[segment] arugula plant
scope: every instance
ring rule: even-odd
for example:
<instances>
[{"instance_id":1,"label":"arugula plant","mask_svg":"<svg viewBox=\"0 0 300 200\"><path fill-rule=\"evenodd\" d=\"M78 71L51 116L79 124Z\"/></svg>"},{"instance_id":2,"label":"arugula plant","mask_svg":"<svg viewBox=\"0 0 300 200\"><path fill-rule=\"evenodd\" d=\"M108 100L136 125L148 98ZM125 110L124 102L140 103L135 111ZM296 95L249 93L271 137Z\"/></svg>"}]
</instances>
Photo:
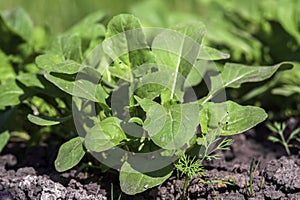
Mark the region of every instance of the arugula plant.
<instances>
[{"instance_id":1,"label":"arugula plant","mask_svg":"<svg viewBox=\"0 0 300 200\"><path fill-rule=\"evenodd\" d=\"M15 9L1 12L0 19L0 71L1 75L0 80L0 152L9 140L14 141L26 141L30 145L34 145L46 140L51 134L55 134L58 139L68 139L76 134L71 114L72 102L71 96L58 88L45 78L43 68L39 67L34 59L39 55L47 52L47 56L41 62L44 68L50 67L55 64L67 60L71 56L67 53L74 52L73 56L79 61L82 57L82 51L86 52L101 41L104 37L105 30L104 26L100 23L106 13L100 12L93 13L67 31L75 36L67 39L62 36L56 36L52 35L43 27L35 27L28 14L21 8ZM69 47L64 40L64 47L60 49L60 42L59 37L69 41ZM66 68L72 64L71 62L58 67ZM71 72L71 66L66 71ZM59 141L53 141L54 144Z\"/></svg>"},{"instance_id":2,"label":"arugula plant","mask_svg":"<svg viewBox=\"0 0 300 200\"><path fill-rule=\"evenodd\" d=\"M266 119L267 115L262 108L251 106L242 106L231 101L217 102L211 101L225 88L238 88L242 83L261 81L270 77L280 68L292 67L290 63L282 63L272 66L247 66L239 64L229 63L220 68L220 72L210 78L211 82L210 91L203 97L190 102L184 102L185 88L204 82L203 75L209 71L209 61L213 59L224 59L223 53L206 46L202 45L205 29L201 23L195 22L178 25L166 31L161 31L154 35L146 35L138 19L131 15L121 14L113 18L107 25L106 37L100 49L104 52L98 61L99 54L89 58L81 71L78 66L73 68L69 73L66 68L52 67L45 73L46 79L67 93L72 94L76 112L80 107L87 116L86 120L77 115L74 120L81 125L80 136L69 141L61 146L55 164L57 171L63 171L68 170L77 164L87 151L100 159L113 159L112 166L117 165L120 172L120 183L122 191L128 194L135 194L160 184L173 174L172 159L183 152L194 154L201 158L208 158L213 149L219 136L229 136L243 132ZM141 160L136 160L137 155L143 153L151 155L156 149L161 151L148 159L143 157L143 163L159 165L161 160L170 160L169 164L160 169L150 170L149 166L141 165ZM70 79L76 73L85 74L78 80ZM140 48L129 51L130 47L138 44ZM209 49L210 55L204 54L204 49ZM200 134L195 134L200 124L201 130ZM38 63L47 54L37 58ZM124 152L114 157L120 149ZM223 148L222 143L214 148ZM188 62L183 58L189 58L193 62ZM97 105L91 108L90 102ZM99 81L90 81L91 77ZM122 35L114 39L117 34ZM172 32L174 37L169 37Z\"/></svg>"},{"instance_id":3,"label":"arugula plant","mask_svg":"<svg viewBox=\"0 0 300 200\"><path fill-rule=\"evenodd\" d=\"M200 160L217 158L213 153L219 149L226 149L231 142L229 139L222 140L218 138L241 133L247 130L266 119L267 115L263 109L253 106L243 106L227 99L223 92L227 88L239 88L243 83L262 81L269 78L279 69L291 68L292 64L284 62L273 66L248 66L241 64L227 63L223 66L213 67L210 61L228 58L228 55L202 44L206 29L201 22L184 23L167 29L150 31L142 27L140 21L132 15L122 14L111 19L106 28L100 23L104 15L101 11L91 15L65 33L53 38L43 54L36 57L35 71L14 76L10 85L6 79L0 86L8 91L17 91L13 93L7 92L1 94L0 106L4 113L1 117L5 117L11 107L28 104L32 111L27 117L29 121L44 128L51 127L53 132L69 133L63 137L71 139L61 145L55 163L56 169L61 172L70 169L79 163L86 153L90 153L106 165L120 171L120 185L123 192L133 195L158 185L171 176L174 167L172 163L185 154L199 157ZM193 86L204 85L209 89L205 94L201 91L190 98L188 92ZM9 136L9 129L4 127L0 137L4 139L0 145L4 146ZM29 88L32 92L22 98ZM79 136L74 138L75 128ZM97 46L98 41L102 44Z\"/></svg>"}]
</instances>

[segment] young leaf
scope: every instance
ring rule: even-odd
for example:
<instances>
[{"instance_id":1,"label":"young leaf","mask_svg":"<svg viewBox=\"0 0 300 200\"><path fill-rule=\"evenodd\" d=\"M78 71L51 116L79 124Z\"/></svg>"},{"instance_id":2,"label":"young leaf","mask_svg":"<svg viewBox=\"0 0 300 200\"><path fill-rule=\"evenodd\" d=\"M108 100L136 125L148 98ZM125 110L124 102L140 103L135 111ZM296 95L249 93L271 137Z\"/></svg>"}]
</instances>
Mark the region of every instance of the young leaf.
<instances>
[{"instance_id":1,"label":"young leaf","mask_svg":"<svg viewBox=\"0 0 300 200\"><path fill-rule=\"evenodd\" d=\"M214 129L220 129L220 136L228 136L237 134L241 133L255 126L263 121L267 118L267 115L263 109L258 107L252 106L243 106L231 101L227 101L222 103L218 103L208 102L204 104L200 112L200 124L202 132L207 133Z\"/></svg>"},{"instance_id":2,"label":"young leaf","mask_svg":"<svg viewBox=\"0 0 300 200\"><path fill-rule=\"evenodd\" d=\"M208 101L222 89L225 88L237 88L241 86L241 84L248 82L257 82L262 81L269 78L280 68L285 69L289 69L293 67L292 63L284 62L283 62L273 66L248 66L240 64L228 63L225 64L224 68L219 75L211 77L211 83L212 83L210 91L208 96L200 100L200 102L204 103Z\"/></svg>"},{"instance_id":3,"label":"young leaf","mask_svg":"<svg viewBox=\"0 0 300 200\"><path fill-rule=\"evenodd\" d=\"M5 132L0 133L0 152L1 152L7 143L10 137L10 135L8 131L3 131Z\"/></svg>"},{"instance_id":4,"label":"young leaf","mask_svg":"<svg viewBox=\"0 0 300 200\"><path fill-rule=\"evenodd\" d=\"M140 22L137 18L132 15L128 14L121 14L112 18L108 24L106 34L106 38L103 42L103 48L106 54L116 63L123 63L127 68L127 73L131 69L146 63L154 61L154 57L150 51L146 41L144 33L141 26Z\"/></svg>"},{"instance_id":5,"label":"young leaf","mask_svg":"<svg viewBox=\"0 0 300 200\"><path fill-rule=\"evenodd\" d=\"M137 81L136 85L135 94L141 98L144 98L153 99L157 97L161 94L164 89L168 89L171 90L172 88L173 81L171 76L168 76L173 72L169 69L164 69L162 70L148 73L140 77ZM179 89L175 91L175 96L179 99L183 99L184 92Z\"/></svg>"},{"instance_id":6,"label":"young leaf","mask_svg":"<svg viewBox=\"0 0 300 200\"><path fill-rule=\"evenodd\" d=\"M296 139L299 137L296 135L300 134L300 128L298 128L294 130L293 129L292 133L290 133L287 140L286 140L288 144L291 140Z\"/></svg>"},{"instance_id":7,"label":"young leaf","mask_svg":"<svg viewBox=\"0 0 300 200\"><path fill-rule=\"evenodd\" d=\"M133 123L140 124L138 125L143 125L143 120L137 117L133 117L129 119L128 122Z\"/></svg>"},{"instance_id":8,"label":"young leaf","mask_svg":"<svg viewBox=\"0 0 300 200\"><path fill-rule=\"evenodd\" d=\"M168 67L172 69L172 73L170 74L172 78L172 86L170 95L169 99L173 99L176 90L183 90L184 82L184 78L186 78L190 72L192 67L196 62L199 55L202 41L205 31L204 25L202 23L198 23L190 23L179 25L174 27L174 30L168 30L164 31L154 38L152 45L152 49L156 57L157 63L163 66Z\"/></svg>"},{"instance_id":9,"label":"young leaf","mask_svg":"<svg viewBox=\"0 0 300 200\"><path fill-rule=\"evenodd\" d=\"M45 86L44 86L39 78L41 78L41 75L40 74L30 73L23 73L19 75L15 78L27 87L37 87L43 89L45 89Z\"/></svg>"},{"instance_id":10,"label":"young leaf","mask_svg":"<svg viewBox=\"0 0 300 200\"><path fill-rule=\"evenodd\" d=\"M274 143L281 143L283 142L279 139L273 136L269 136L268 139L269 140L273 142Z\"/></svg>"},{"instance_id":11,"label":"young leaf","mask_svg":"<svg viewBox=\"0 0 300 200\"><path fill-rule=\"evenodd\" d=\"M55 167L58 172L62 172L70 169L76 165L78 164L85 154L85 151L83 147L83 138L79 137L76 137L68 141L61 146L59 150L58 155L55 161Z\"/></svg>"},{"instance_id":12,"label":"young leaf","mask_svg":"<svg viewBox=\"0 0 300 200\"><path fill-rule=\"evenodd\" d=\"M230 58L230 55L226 53L224 53L218 50L211 47L205 46L206 45L201 45L200 54L199 52L198 59L203 60L219 60L226 59Z\"/></svg>"},{"instance_id":13,"label":"young leaf","mask_svg":"<svg viewBox=\"0 0 300 200\"><path fill-rule=\"evenodd\" d=\"M81 97L92 101L99 102L106 104L105 100L108 96L108 95L104 89L100 84L94 83L94 81L89 79L94 79L89 75L87 73L87 77L85 77L85 79L76 78L79 80L74 80L74 77L65 75L66 74L50 73L45 73L44 75L47 80L51 82L59 88L69 94L75 96Z\"/></svg>"},{"instance_id":14,"label":"young leaf","mask_svg":"<svg viewBox=\"0 0 300 200\"><path fill-rule=\"evenodd\" d=\"M69 74L73 74L77 72L80 68L80 63L82 62L82 58L81 41L78 35L64 35L58 37L52 42L50 47L47 53L43 55L41 55L36 58L36 62L39 68L43 69L49 72L53 72Z\"/></svg>"},{"instance_id":15,"label":"young leaf","mask_svg":"<svg viewBox=\"0 0 300 200\"><path fill-rule=\"evenodd\" d=\"M120 182L121 190L125 193L131 195L133 195L154 187L161 184L171 176L172 172L173 171L172 166L169 166L157 171L148 173L147 174L143 173L141 173L133 168L128 162L126 162L122 165L119 178Z\"/></svg>"},{"instance_id":16,"label":"young leaf","mask_svg":"<svg viewBox=\"0 0 300 200\"><path fill-rule=\"evenodd\" d=\"M90 151L101 152L109 149L113 147L119 145L122 140L126 139L126 135L125 134L120 126L120 122L122 121L117 118L113 117L109 117L101 121L89 130L87 132L84 143L86 148Z\"/></svg>"},{"instance_id":17,"label":"young leaf","mask_svg":"<svg viewBox=\"0 0 300 200\"><path fill-rule=\"evenodd\" d=\"M71 60L66 60L65 62L64 58L61 57L61 55L50 54L47 54L39 56L36 58L36 62L39 68L44 69L49 72L54 72L68 74L74 74L78 72L80 70L81 64Z\"/></svg>"},{"instance_id":18,"label":"young leaf","mask_svg":"<svg viewBox=\"0 0 300 200\"><path fill-rule=\"evenodd\" d=\"M294 66L293 65L292 63L285 62L272 66L248 66L240 64L228 63L225 64L224 68L221 73L222 79L224 83L224 87L236 88L240 87L241 84L247 82L258 82L266 79L271 77L279 68L286 69L290 69Z\"/></svg>"},{"instance_id":19,"label":"young leaf","mask_svg":"<svg viewBox=\"0 0 300 200\"><path fill-rule=\"evenodd\" d=\"M6 11L1 14L1 16L3 19L3 20L9 29L14 33L18 35L23 39L27 41L30 41L33 28L33 24L29 16L25 11L23 8L19 7L10 11Z\"/></svg>"},{"instance_id":20,"label":"young leaf","mask_svg":"<svg viewBox=\"0 0 300 200\"><path fill-rule=\"evenodd\" d=\"M146 119L143 126L155 144L165 149L176 149L180 148L186 144L195 134L197 126L199 123L199 108L197 104L190 103L188 104L179 104L171 105L167 108L155 102L148 99L140 99L136 97L137 101L146 113Z\"/></svg>"},{"instance_id":21,"label":"young leaf","mask_svg":"<svg viewBox=\"0 0 300 200\"><path fill-rule=\"evenodd\" d=\"M207 60L198 60L193 67L188 75L186 79L185 86L185 87L189 87L198 85L202 80L205 74L209 69L213 69L215 67L215 63L211 62Z\"/></svg>"},{"instance_id":22,"label":"young leaf","mask_svg":"<svg viewBox=\"0 0 300 200\"><path fill-rule=\"evenodd\" d=\"M300 94L300 81L299 83L300 77L300 63L296 62L293 62L294 68L286 72L282 72L276 76L277 80L272 83L275 83L271 86L274 86L275 84L275 88L273 90L270 86L269 89L272 89L271 93L277 95L290 96L294 94Z\"/></svg>"},{"instance_id":23,"label":"young leaf","mask_svg":"<svg viewBox=\"0 0 300 200\"><path fill-rule=\"evenodd\" d=\"M59 124L68 120L72 118L72 116L69 116L61 118L57 118L42 116L36 116L31 114L30 113L27 117L29 121L37 125L44 126L50 126Z\"/></svg>"}]
</instances>

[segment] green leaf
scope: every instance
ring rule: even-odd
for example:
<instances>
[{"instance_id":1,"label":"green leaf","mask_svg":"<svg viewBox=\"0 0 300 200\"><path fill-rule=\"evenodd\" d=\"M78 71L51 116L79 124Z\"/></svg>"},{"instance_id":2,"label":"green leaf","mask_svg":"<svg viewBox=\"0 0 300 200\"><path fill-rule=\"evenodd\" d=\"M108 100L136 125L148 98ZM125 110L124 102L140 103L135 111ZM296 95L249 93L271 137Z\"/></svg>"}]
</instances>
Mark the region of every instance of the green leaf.
<instances>
[{"instance_id":1,"label":"green leaf","mask_svg":"<svg viewBox=\"0 0 300 200\"><path fill-rule=\"evenodd\" d=\"M172 74L168 75L172 77L172 86L170 95L169 99L173 99L173 98L177 89L183 91L185 79L191 71L192 67L196 62L199 55L202 41L205 31L204 25L201 23L192 22L190 23L178 25L173 28L175 30L168 30L164 31L155 37L152 44L152 49L156 57L157 63L163 67L167 67L172 69ZM183 101L183 98L178 100Z\"/></svg>"},{"instance_id":2,"label":"green leaf","mask_svg":"<svg viewBox=\"0 0 300 200\"><path fill-rule=\"evenodd\" d=\"M46 79L43 74L37 73L23 73L19 75L16 78L18 81L29 89L32 89L33 92L41 93L55 98L60 97L64 97L69 96L64 92L62 91Z\"/></svg>"},{"instance_id":3,"label":"green leaf","mask_svg":"<svg viewBox=\"0 0 300 200\"><path fill-rule=\"evenodd\" d=\"M68 76L64 74L54 73L45 73L44 76L46 79L52 83L65 92L72 95L73 93L75 82L75 77L73 76Z\"/></svg>"},{"instance_id":4,"label":"green leaf","mask_svg":"<svg viewBox=\"0 0 300 200\"><path fill-rule=\"evenodd\" d=\"M31 114L30 113L27 117L29 121L37 125L44 126L50 126L59 124L68 120L72 118L72 116L68 116L60 118L56 118L44 116L36 116Z\"/></svg>"},{"instance_id":5,"label":"green leaf","mask_svg":"<svg viewBox=\"0 0 300 200\"><path fill-rule=\"evenodd\" d=\"M122 79L126 81L130 82L132 81L132 77L130 67L127 65L121 62L117 62L113 64L114 65L109 67L109 71L111 75L120 79Z\"/></svg>"},{"instance_id":6,"label":"green leaf","mask_svg":"<svg viewBox=\"0 0 300 200\"><path fill-rule=\"evenodd\" d=\"M191 70L186 79L185 87L189 87L198 85L202 80L206 72L210 69L214 69L215 67L215 63L212 62L207 60L200 60L196 62L196 63Z\"/></svg>"},{"instance_id":7,"label":"green leaf","mask_svg":"<svg viewBox=\"0 0 300 200\"><path fill-rule=\"evenodd\" d=\"M107 92L104 89L101 85L95 82L100 80L99 79L95 81L95 77L92 77L96 74L98 74L98 72L94 70L91 70L95 72L94 73L93 75L89 74L92 72L89 72L85 73L84 71L80 72L79 77L78 75L76 81L74 77L75 76L69 76L65 74L53 73L45 73L45 78L52 83L62 90L71 95L84 98L90 100L97 102L100 102L106 104L105 100L108 96ZM86 75L85 77L83 76Z\"/></svg>"},{"instance_id":8,"label":"green leaf","mask_svg":"<svg viewBox=\"0 0 300 200\"><path fill-rule=\"evenodd\" d=\"M22 7L18 7L17 8L9 11L4 11L1 15L5 23L11 31L18 35L22 38L27 41L30 41L31 39L32 32L33 28L33 24L29 16Z\"/></svg>"},{"instance_id":9,"label":"green leaf","mask_svg":"<svg viewBox=\"0 0 300 200\"><path fill-rule=\"evenodd\" d=\"M294 66L293 65L292 63L285 62L272 66L248 66L240 64L228 63L225 64L224 69L221 74L223 82L224 82L224 87L239 88L242 83L249 82L258 82L269 78L280 68L286 69L290 69Z\"/></svg>"},{"instance_id":10,"label":"green leaf","mask_svg":"<svg viewBox=\"0 0 300 200\"><path fill-rule=\"evenodd\" d=\"M133 117L129 119L128 122L133 123L140 124L138 125L143 125L143 120L141 118L135 117Z\"/></svg>"},{"instance_id":11,"label":"green leaf","mask_svg":"<svg viewBox=\"0 0 300 200\"><path fill-rule=\"evenodd\" d=\"M281 130L281 124L277 122L273 123L275 124L269 123L266 124L266 125L270 131L271 130L273 133L277 133L281 132L282 128Z\"/></svg>"},{"instance_id":12,"label":"green leaf","mask_svg":"<svg viewBox=\"0 0 300 200\"><path fill-rule=\"evenodd\" d=\"M55 167L58 172L62 172L70 169L76 165L78 164L85 154L85 151L83 147L83 138L79 137L76 137L68 141L61 145L61 146L59 149L58 155L55 161Z\"/></svg>"},{"instance_id":13,"label":"green leaf","mask_svg":"<svg viewBox=\"0 0 300 200\"><path fill-rule=\"evenodd\" d=\"M296 139L299 137L296 135L300 134L300 128L298 128L294 130L293 129L292 133L290 133L287 140L286 140L288 144L291 140Z\"/></svg>"},{"instance_id":14,"label":"green leaf","mask_svg":"<svg viewBox=\"0 0 300 200\"><path fill-rule=\"evenodd\" d=\"M21 97L24 93L22 89L16 84L15 80L10 79L6 81L5 82L4 84L0 85L0 92L1 90L0 97L0 107L11 106L17 105L21 102L22 98Z\"/></svg>"},{"instance_id":15,"label":"green leaf","mask_svg":"<svg viewBox=\"0 0 300 200\"><path fill-rule=\"evenodd\" d=\"M257 82L262 81L269 78L280 68L285 69L289 69L293 67L293 64L288 62L283 62L273 66L248 66L240 64L228 63L225 64L224 68L219 75L211 77L211 88L209 93L208 96L200 100L200 102L205 103L218 93L221 89L226 88L237 88L241 86L241 84L248 82Z\"/></svg>"},{"instance_id":16,"label":"green leaf","mask_svg":"<svg viewBox=\"0 0 300 200\"><path fill-rule=\"evenodd\" d=\"M54 54L62 56L64 59L65 60L72 60L76 62L81 63L82 61L81 41L80 37L78 35L74 34L65 34L67 35L62 35L56 38L51 45L49 51Z\"/></svg>"},{"instance_id":17,"label":"green leaf","mask_svg":"<svg viewBox=\"0 0 300 200\"><path fill-rule=\"evenodd\" d=\"M227 101L222 103L218 103L208 102L204 104L200 112L200 123L201 129L203 133L208 133L212 130L219 129L221 136L228 136L233 135L244 132L249 129L255 126L265 120L267 116L266 112L261 108L253 106L243 106L231 101Z\"/></svg>"},{"instance_id":18,"label":"green leaf","mask_svg":"<svg viewBox=\"0 0 300 200\"><path fill-rule=\"evenodd\" d=\"M199 56L198 54L198 59L203 60L219 60L226 59L230 58L230 55L226 53L224 53L218 50L211 47L210 47L203 45L202 44L200 51Z\"/></svg>"},{"instance_id":19,"label":"green leaf","mask_svg":"<svg viewBox=\"0 0 300 200\"><path fill-rule=\"evenodd\" d=\"M127 73L132 68L136 67L148 62L153 62L154 58L146 41L146 39L139 20L132 15L128 14L121 14L112 18L108 24L106 34L106 38L103 42L103 48L105 53L110 56L113 61L118 64L124 64L124 66L127 66Z\"/></svg>"},{"instance_id":20,"label":"green leaf","mask_svg":"<svg viewBox=\"0 0 300 200\"><path fill-rule=\"evenodd\" d=\"M73 74L77 73L82 65L74 61L70 60L65 61L63 57L60 56L62 55L49 54L45 54L47 55L42 55L37 57L36 60L36 62L39 68L44 69L49 72L54 72L68 74Z\"/></svg>"},{"instance_id":21,"label":"green leaf","mask_svg":"<svg viewBox=\"0 0 300 200\"><path fill-rule=\"evenodd\" d=\"M163 183L165 181L171 176L173 170L171 166L169 166L160 170L153 172L145 174L146 173L141 173L133 168L128 162L125 162L122 166L120 172L120 177L119 177L121 189L124 193L131 195L133 195L144 191L148 189L148 188L152 188Z\"/></svg>"},{"instance_id":22,"label":"green leaf","mask_svg":"<svg viewBox=\"0 0 300 200\"><path fill-rule=\"evenodd\" d=\"M83 19L79 22L72 26L70 30L68 31L69 33L78 34L83 38L91 40L101 36L105 36L105 27L101 24L99 22L104 20L106 13L102 11L97 11L95 12L90 14Z\"/></svg>"},{"instance_id":23,"label":"green leaf","mask_svg":"<svg viewBox=\"0 0 300 200\"><path fill-rule=\"evenodd\" d=\"M197 126L199 123L199 108L197 104L190 103L186 104L180 104L170 105L169 107L165 107L155 102L148 99L141 99L136 97L137 101L146 113L146 119L143 126L155 144L165 149L176 149L180 148L189 142L189 141L195 134Z\"/></svg>"},{"instance_id":24,"label":"green leaf","mask_svg":"<svg viewBox=\"0 0 300 200\"><path fill-rule=\"evenodd\" d=\"M39 78L40 75L39 74L31 73L24 73L19 75L15 78L27 87L38 87L44 89L45 89L45 86L44 86Z\"/></svg>"},{"instance_id":25,"label":"green leaf","mask_svg":"<svg viewBox=\"0 0 300 200\"><path fill-rule=\"evenodd\" d=\"M117 118L113 117L109 117L101 121L94 126L89 130L87 132L84 143L86 147L89 151L101 152L109 149L115 146L119 145L122 140L126 139L126 135L125 134L120 126L121 120Z\"/></svg>"},{"instance_id":26,"label":"green leaf","mask_svg":"<svg viewBox=\"0 0 300 200\"><path fill-rule=\"evenodd\" d=\"M5 131L1 133L0 134L0 152L1 152L9 140L10 136L9 131Z\"/></svg>"},{"instance_id":27,"label":"green leaf","mask_svg":"<svg viewBox=\"0 0 300 200\"><path fill-rule=\"evenodd\" d=\"M283 142L279 139L273 136L269 136L268 139L269 140L273 142L274 143L279 143Z\"/></svg>"},{"instance_id":28,"label":"green leaf","mask_svg":"<svg viewBox=\"0 0 300 200\"><path fill-rule=\"evenodd\" d=\"M276 79L277 77L276 83L275 80L273 85L272 85L274 89L270 88L268 89L272 89L272 94L287 96L289 96L295 94L300 94L300 81L299 83L300 77L300 64L297 62L293 62L294 67L291 70L282 72L277 74ZM275 84L275 89L274 87Z\"/></svg>"},{"instance_id":29,"label":"green leaf","mask_svg":"<svg viewBox=\"0 0 300 200\"><path fill-rule=\"evenodd\" d=\"M16 76L16 72L15 72L13 67L10 63L9 58L0 48L0 75L1 73L0 79L0 83L5 80L10 78L14 78Z\"/></svg>"},{"instance_id":30,"label":"green leaf","mask_svg":"<svg viewBox=\"0 0 300 200\"><path fill-rule=\"evenodd\" d=\"M34 27L32 34L32 38L31 43L30 43L35 51L36 52L41 52L45 47L48 43L48 38L50 33L48 31L50 30L48 30L43 27Z\"/></svg>"},{"instance_id":31,"label":"green leaf","mask_svg":"<svg viewBox=\"0 0 300 200\"><path fill-rule=\"evenodd\" d=\"M172 76L169 75L173 72L169 69L164 69L162 70L148 73L140 77L136 82L136 87L135 92L138 97L143 98L153 99L157 97L162 93L164 89L169 89L171 92L173 81ZM184 94L180 89L179 90L175 90L175 95L178 99L182 99Z\"/></svg>"},{"instance_id":32,"label":"green leaf","mask_svg":"<svg viewBox=\"0 0 300 200\"><path fill-rule=\"evenodd\" d=\"M46 54L38 56L36 59L36 62L39 68L43 69L49 72L55 72L69 74L73 74L79 71L82 60L83 60L81 46L81 38L77 35L63 35L56 38L51 44Z\"/></svg>"}]
</instances>

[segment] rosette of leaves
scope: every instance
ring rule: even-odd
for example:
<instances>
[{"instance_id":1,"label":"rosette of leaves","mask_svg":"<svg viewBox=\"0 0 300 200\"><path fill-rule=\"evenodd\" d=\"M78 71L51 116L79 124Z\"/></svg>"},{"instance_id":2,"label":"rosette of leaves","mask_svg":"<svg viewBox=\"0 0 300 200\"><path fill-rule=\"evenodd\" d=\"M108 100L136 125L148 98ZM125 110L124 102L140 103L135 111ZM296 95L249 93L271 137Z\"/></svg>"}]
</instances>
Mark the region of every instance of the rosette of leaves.
<instances>
[{"instance_id":1,"label":"rosette of leaves","mask_svg":"<svg viewBox=\"0 0 300 200\"><path fill-rule=\"evenodd\" d=\"M112 18L108 24L103 42L92 50L87 58L82 52L81 39L77 34L62 35L56 39L47 53L36 58L36 62L39 68L43 69L43 77L62 92L72 97L72 114L79 136L64 143L60 148L55 164L56 169L61 172L70 169L79 163L86 153L90 153L105 162L111 160L109 166L120 170L120 183L122 191L131 195L145 191L160 184L170 177L173 171L172 161L178 160L178 155L190 152L201 159L214 158L211 153L217 148L222 149L227 145L218 145L218 138L239 134L251 128L266 119L267 115L263 109L253 106L244 106L220 97L226 88L239 88L243 83L261 81L269 78L280 68L291 68L292 64L283 62L273 66L246 66L241 64L227 63L223 66L214 67L211 63L215 60L228 58L228 55L202 44L205 33L205 28L201 22L184 23L167 29L150 32L143 28L137 18L129 14L122 14ZM41 125L56 125L60 120L29 115L31 121L38 124L42 121ZM205 86L208 90L201 91L189 99L187 91L200 85ZM139 158L140 153L148 156ZM197 131L200 126L202 131Z\"/></svg>"}]
</instances>

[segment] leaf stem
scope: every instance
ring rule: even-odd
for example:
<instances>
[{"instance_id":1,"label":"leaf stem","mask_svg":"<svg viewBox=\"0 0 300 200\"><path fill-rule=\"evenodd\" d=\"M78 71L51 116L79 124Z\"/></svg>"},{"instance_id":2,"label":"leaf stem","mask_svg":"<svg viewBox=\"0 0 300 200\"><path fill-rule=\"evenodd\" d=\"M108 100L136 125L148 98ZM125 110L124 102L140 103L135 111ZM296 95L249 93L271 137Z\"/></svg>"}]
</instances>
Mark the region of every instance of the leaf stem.
<instances>
[{"instance_id":1,"label":"leaf stem","mask_svg":"<svg viewBox=\"0 0 300 200\"><path fill-rule=\"evenodd\" d=\"M170 96L170 100L172 100L174 96L176 84L176 82L178 75L180 64L182 52L182 49L184 48L180 48L180 51L178 56L176 68L174 80L172 87L172 91ZM185 42L184 38L181 42L181 47L184 45L184 40Z\"/></svg>"}]
</instances>

